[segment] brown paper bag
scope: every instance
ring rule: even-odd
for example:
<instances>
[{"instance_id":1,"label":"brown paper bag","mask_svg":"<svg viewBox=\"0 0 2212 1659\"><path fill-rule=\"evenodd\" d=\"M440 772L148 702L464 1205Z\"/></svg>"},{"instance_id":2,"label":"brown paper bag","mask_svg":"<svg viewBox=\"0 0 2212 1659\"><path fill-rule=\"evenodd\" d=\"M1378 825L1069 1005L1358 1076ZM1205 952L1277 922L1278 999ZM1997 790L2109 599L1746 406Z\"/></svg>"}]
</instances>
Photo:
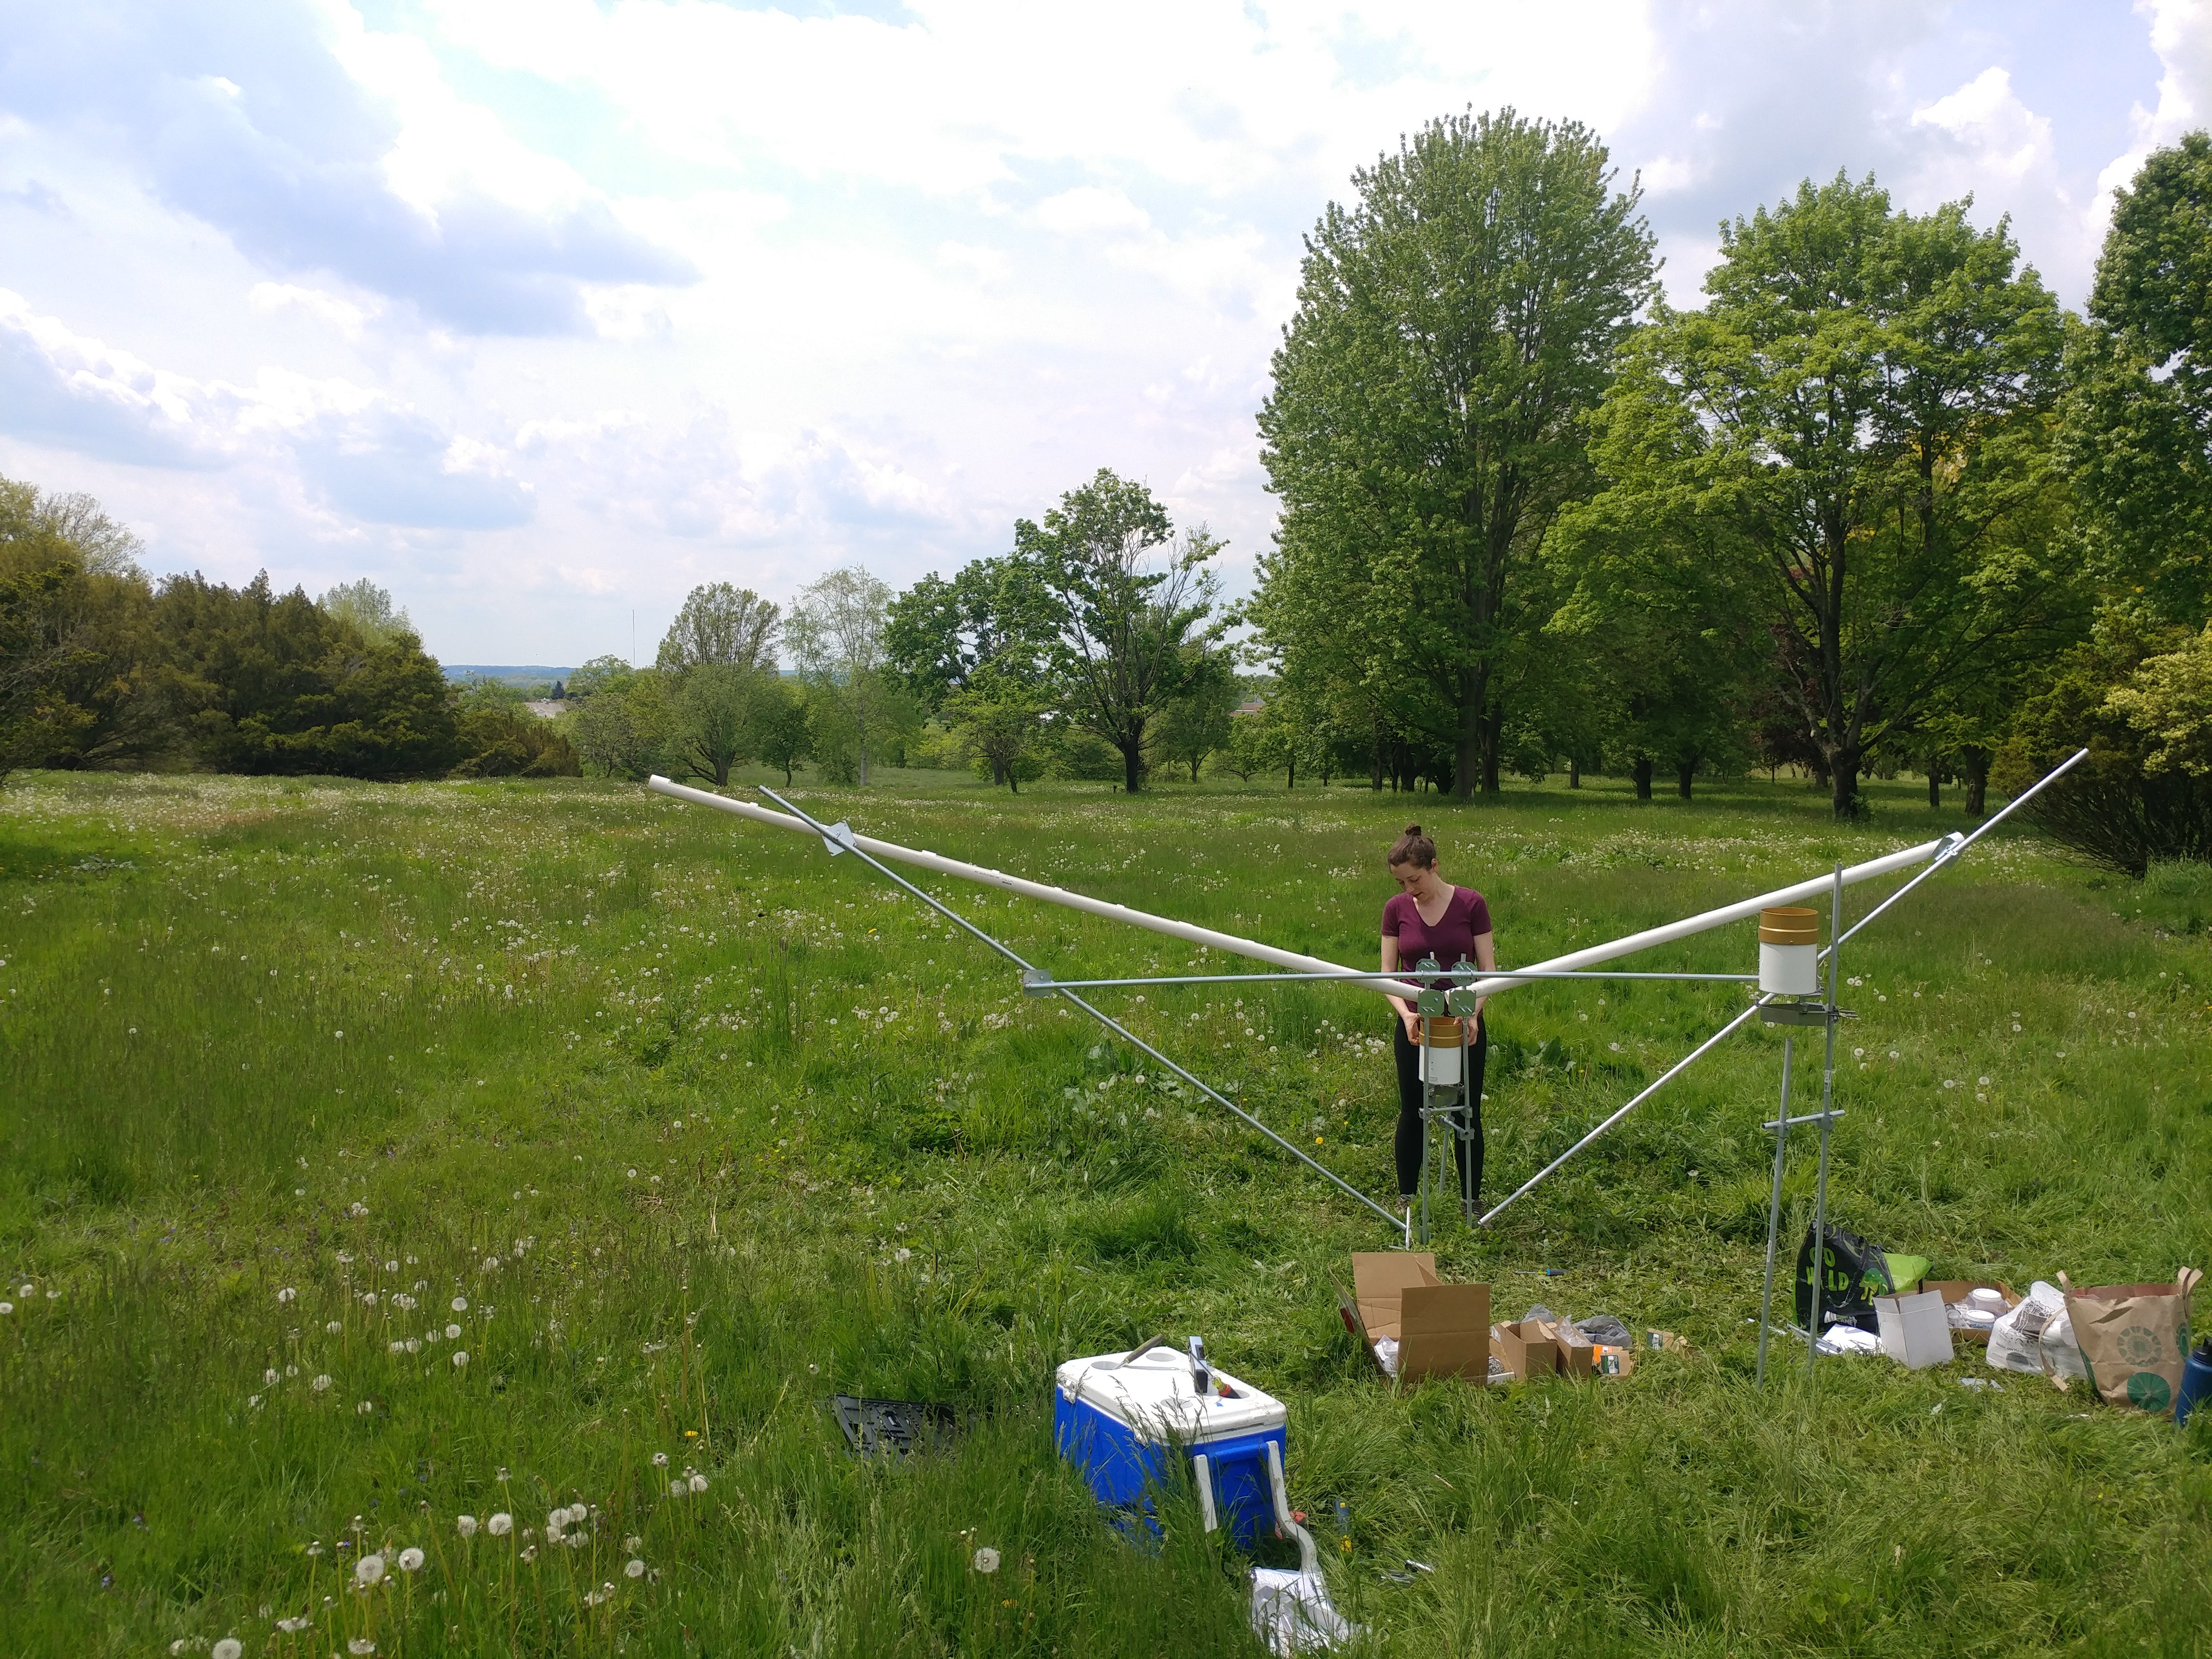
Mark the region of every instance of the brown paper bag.
<instances>
[{"instance_id":1,"label":"brown paper bag","mask_svg":"<svg viewBox=\"0 0 2212 1659\"><path fill-rule=\"evenodd\" d=\"M2075 1289L2060 1274L2074 1335L2087 1366L2092 1387L2106 1402L2163 1414L2171 1413L2181 1382L2189 1343L2188 1297L2202 1276L2198 1269L2185 1268L2172 1285L2148 1284Z\"/></svg>"}]
</instances>

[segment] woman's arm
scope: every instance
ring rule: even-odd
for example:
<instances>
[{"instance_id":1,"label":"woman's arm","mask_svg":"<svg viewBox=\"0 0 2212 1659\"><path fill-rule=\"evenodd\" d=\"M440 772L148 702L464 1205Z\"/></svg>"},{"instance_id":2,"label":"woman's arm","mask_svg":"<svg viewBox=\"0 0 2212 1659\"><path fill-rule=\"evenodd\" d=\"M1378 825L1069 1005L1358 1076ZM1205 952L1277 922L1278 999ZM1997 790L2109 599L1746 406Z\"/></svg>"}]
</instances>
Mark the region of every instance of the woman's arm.
<instances>
[{"instance_id":1,"label":"woman's arm","mask_svg":"<svg viewBox=\"0 0 2212 1659\"><path fill-rule=\"evenodd\" d=\"M1493 973L1497 966L1493 933L1485 933L1474 938L1474 956L1477 967L1486 973ZM1483 1007L1487 1000L1486 996L1477 1000L1474 1019L1479 1030Z\"/></svg>"},{"instance_id":2,"label":"woman's arm","mask_svg":"<svg viewBox=\"0 0 2212 1659\"><path fill-rule=\"evenodd\" d=\"M1399 943L1395 935L1386 933L1381 936L1381 970L1385 973L1396 973L1400 964ZM1415 1020L1419 1017L1414 1006L1403 998L1392 994L1387 998L1398 1011L1409 1038L1416 1036Z\"/></svg>"}]
</instances>

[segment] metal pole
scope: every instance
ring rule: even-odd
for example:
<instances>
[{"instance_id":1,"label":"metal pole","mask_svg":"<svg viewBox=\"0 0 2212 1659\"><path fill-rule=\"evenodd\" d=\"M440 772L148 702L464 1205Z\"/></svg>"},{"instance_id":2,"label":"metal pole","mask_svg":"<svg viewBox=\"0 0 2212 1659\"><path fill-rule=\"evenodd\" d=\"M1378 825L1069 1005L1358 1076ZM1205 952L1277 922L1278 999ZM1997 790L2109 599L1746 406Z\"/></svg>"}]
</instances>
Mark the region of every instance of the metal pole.
<instances>
[{"instance_id":1,"label":"metal pole","mask_svg":"<svg viewBox=\"0 0 2212 1659\"><path fill-rule=\"evenodd\" d=\"M1487 1227L1503 1210L1527 1194L1636 1107L1746 1023L1769 999L1763 995L1697 1048L1577 1141L1482 1218L1477 1224Z\"/></svg>"},{"instance_id":2,"label":"metal pole","mask_svg":"<svg viewBox=\"0 0 2212 1659\"><path fill-rule=\"evenodd\" d=\"M1060 979L1042 974L1023 988L1030 995L1045 996L1062 988L1087 989L1127 988L1171 986L1260 983L1395 982L1397 975L1345 969L1323 973L1274 973L1171 975L1079 980ZM1513 971L1516 981L1588 980L1645 980L1754 983L1756 974L1641 971L1592 969L1559 972L1524 969ZM1439 969L1438 978L1458 976L1469 981L1499 970Z\"/></svg>"},{"instance_id":3,"label":"metal pole","mask_svg":"<svg viewBox=\"0 0 2212 1659\"><path fill-rule=\"evenodd\" d=\"M1755 1384L1763 1388L1769 1337L1784 1165L1794 1054L1794 1031L1785 1030L1779 1113L1776 1127L1776 1142L1770 1205L1770 1221L1766 1246Z\"/></svg>"},{"instance_id":4,"label":"metal pole","mask_svg":"<svg viewBox=\"0 0 2212 1659\"><path fill-rule=\"evenodd\" d=\"M1223 1095L1072 992L1061 992L1066 1000L1155 1060L1313 1170L1351 1197L1383 1218L1395 1231L1404 1225L1400 1219ZM854 842L848 834L842 844L872 867L958 925L1026 972L1036 971L1009 947L977 928L924 890L889 869ZM762 793L774 799L830 842L835 842L830 826L823 826L799 809L763 787Z\"/></svg>"},{"instance_id":5,"label":"metal pole","mask_svg":"<svg viewBox=\"0 0 2212 1659\"><path fill-rule=\"evenodd\" d=\"M1842 865L1837 864L1832 901L1832 945L1828 954L1826 1039L1813 1255L1814 1289L1808 1344L1808 1385L1817 1366L1817 1345L1822 1332L1826 1257L1825 1207L1832 1126L1838 984L1843 908Z\"/></svg>"},{"instance_id":6,"label":"metal pole","mask_svg":"<svg viewBox=\"0 0 2212 1659\"><path fill-rule=\"evenodd\" d=\"M1863 929L1917 887L1920 883L1962 855L1972 844L2089 755L2086 747L2071 756L1967 836L1951 835L1932 863L1833 941L1831 950Z\"/></svg>"}]
</instances>

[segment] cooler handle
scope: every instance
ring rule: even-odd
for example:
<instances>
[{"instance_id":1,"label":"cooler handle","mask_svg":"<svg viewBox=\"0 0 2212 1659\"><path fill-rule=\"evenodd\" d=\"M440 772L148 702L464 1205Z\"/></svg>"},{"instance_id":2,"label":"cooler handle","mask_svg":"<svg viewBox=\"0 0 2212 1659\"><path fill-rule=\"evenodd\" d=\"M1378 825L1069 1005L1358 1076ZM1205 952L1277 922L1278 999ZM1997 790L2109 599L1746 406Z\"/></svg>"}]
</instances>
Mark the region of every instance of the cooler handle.
<instances>
[{"instance_id":1,"label":"cooler handle","mask_svg":"<svg viewBox=\"0 0 2212 1659\"><path fill-rule=\"evenodd\" d=\"M1207 1534L1218 1530L1218 1523L1209 1461L1206 1455L1199 1454L1194 1456L1194 1470L1204 1528Z\"/></svg>"},{"instance_id":2,"label":"cooler handle","mask_svg":"<svg viewBox=\"0 0 2212 1659\"><path fill-rule=\"evenodd\" d=\"M1292 1519L1282 1468L1279 1443L1270 1437L1267 1443L1269 1475L1278 1534L1293 1536L1299 1544L1302 1574L1316 1574L1318 1567L1316 1549L1312 1536Z\"/></svg>"}]
</instances>

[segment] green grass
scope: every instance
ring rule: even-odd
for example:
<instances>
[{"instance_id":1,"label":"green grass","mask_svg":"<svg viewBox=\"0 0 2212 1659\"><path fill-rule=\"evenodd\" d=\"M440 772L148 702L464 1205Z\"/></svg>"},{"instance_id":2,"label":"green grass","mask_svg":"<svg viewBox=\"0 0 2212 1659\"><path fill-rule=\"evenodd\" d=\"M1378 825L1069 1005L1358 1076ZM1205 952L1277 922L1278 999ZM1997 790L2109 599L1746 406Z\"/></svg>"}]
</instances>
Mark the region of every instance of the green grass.
<instances>
[{"instance_id":1,"label":"green grass","mask_svg":"<svg viewBox=\"0 0 2212 1659\"><path fill-rule=\"evenodd\" d=\"M1023 1000L1009 970L848 857L623 787L41 776L0 792L0 1624L9 1654L147 1654L237 1635L248 1655L655 1653L1222 1655L1249 1651L1242 1571L1171 1498L1160 1549L1124 1544L1050 1449L1051 1368L1065 1358L1202 1331L1218 1363L1290 1401L1293 1501L1352 1524L1333 1566L1340 1603L1388 1654L2203 1652L2212 1595L2212 1413L2185 1432L2015 1376L1998 1393L1863 1358L1750 1382L1779 1037L1753 1027L1478 1237L1454 1225L1437 1245L1448 1273L1490 1282L1503 1316L1536 1303L1680 1331L1695 1345L1608 1383L1395 1391L1374 1376L1334 1316L1349 1253L1387 1243L1373 1218L1056 1004ZM1831 1210L1840 1221L1951 1276L2142 1281L2212 1258L2212 1110L2201 872L2116 883L2001 833L1852 945ZM874 833L1358 964L1372 960L1387 842L1410 816L1439 834L1449 875L1487 891L1504 960L1526 963L1961 825L1881 785L1870 824L1841 830L1802 787L1753 783L1639 807L1616 785L1516 791L1487 806L1347 791L1171 788L1133 799L1071 785L996 798L956 777L887 772L872 792L799 791L811 809ZM1351 988L1115 994L1103 1005L1378 1198L1387 1198L1395 1101L1380 1003ZM1519 989L1493 1004L1488 1189L1503 1194L1741 1006L1735 987L1624 984ZM1193 954L1158 937L940 882L955 906L1064 975L1184 970ZM821 1402L832 1391L945 1400L964 1413L955 1448L900 1468L851 1461ZM1634 964L1742 970L1747 927L1687 942ZM416 1547L427 1563L364 1595L343 1586L360 1553ZM550 1509L593 1505L578 1548L546 1542ZM1791 1165L1793 1229L1810 1206L1810 1138ZM461 1537L456 1517L505 1511L514 1532Z\"/></svg>"}]
</instances>

